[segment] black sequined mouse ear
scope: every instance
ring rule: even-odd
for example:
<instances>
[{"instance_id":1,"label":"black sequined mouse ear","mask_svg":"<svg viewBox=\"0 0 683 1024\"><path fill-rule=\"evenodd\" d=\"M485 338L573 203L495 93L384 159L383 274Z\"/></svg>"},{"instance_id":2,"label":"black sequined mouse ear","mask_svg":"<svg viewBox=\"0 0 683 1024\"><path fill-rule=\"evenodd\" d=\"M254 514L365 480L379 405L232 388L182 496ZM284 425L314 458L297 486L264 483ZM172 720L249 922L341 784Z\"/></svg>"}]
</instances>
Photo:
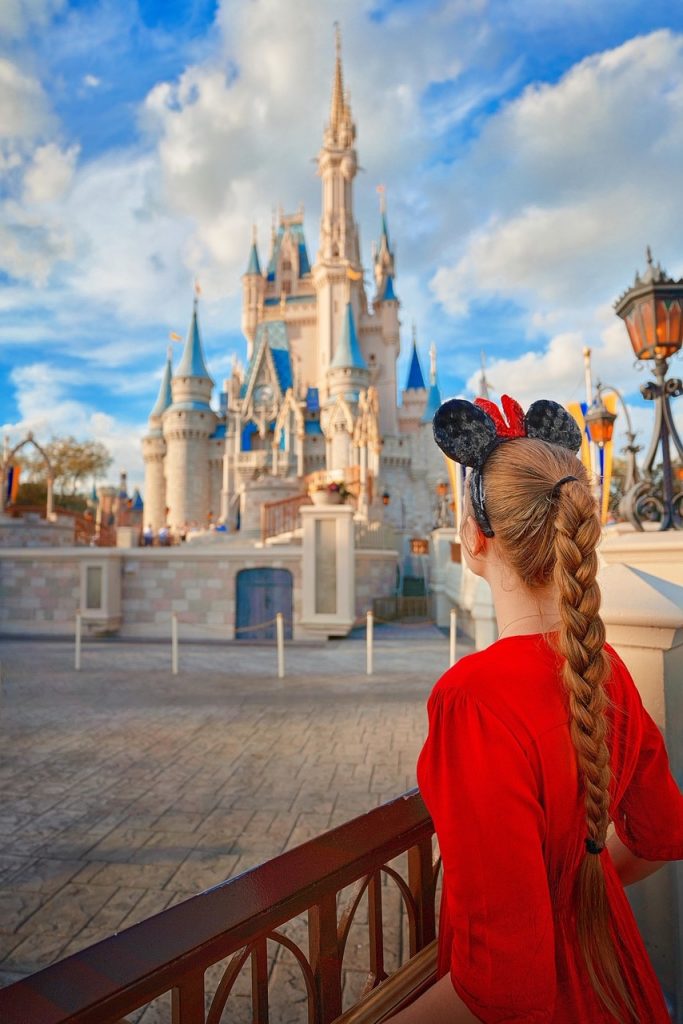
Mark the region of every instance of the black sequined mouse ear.
<instances>
[{"instance_id":1,"label":"black sequined mouse ear","mask_svg":"<svg viewBox=\"0 0 683 1024\"><path fill-rule=\"evenodd\" d=\"M578 452L582 444L582 437L580 428L574 419L566 409L552 400L539 400L532 404L526 414L525 418L527 430L527 436L537 438L563 447L573 452Z\"/></svg>"},{"instance_id":2,"label":"black sequined mouse ear","mask_svg":"<svg viewBox=\"0 0 683 1024\"><path fill-rule=\"evenodd\" d=\"M434 438L437 444L447 457L461 464L475 468L481 467L493 448L498 442L495 424L490 416L482 409L468 401L460 399L450 399L442 404L434 416L433 425Z\"/></svg>"}]
</instances>

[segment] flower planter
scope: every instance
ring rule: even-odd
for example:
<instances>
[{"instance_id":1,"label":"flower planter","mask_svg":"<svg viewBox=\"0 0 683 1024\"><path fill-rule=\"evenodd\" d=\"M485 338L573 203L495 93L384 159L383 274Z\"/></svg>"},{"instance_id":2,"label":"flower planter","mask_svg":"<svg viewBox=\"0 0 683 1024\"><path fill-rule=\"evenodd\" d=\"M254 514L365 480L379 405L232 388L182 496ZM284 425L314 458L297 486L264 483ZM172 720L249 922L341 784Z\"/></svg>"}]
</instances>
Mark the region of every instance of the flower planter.
<instances>
[{"instance_id":1,"label":"flower planter","mask_svg":"<svg viewBox=\"0 0 683 1024\"><path fill-rule=\"evenodd\" d=\"M311 491L310 495L314 505L336 505L342 503L342 495L337 491L321 490L323 491Z\"/></svg>"}]
</instances>

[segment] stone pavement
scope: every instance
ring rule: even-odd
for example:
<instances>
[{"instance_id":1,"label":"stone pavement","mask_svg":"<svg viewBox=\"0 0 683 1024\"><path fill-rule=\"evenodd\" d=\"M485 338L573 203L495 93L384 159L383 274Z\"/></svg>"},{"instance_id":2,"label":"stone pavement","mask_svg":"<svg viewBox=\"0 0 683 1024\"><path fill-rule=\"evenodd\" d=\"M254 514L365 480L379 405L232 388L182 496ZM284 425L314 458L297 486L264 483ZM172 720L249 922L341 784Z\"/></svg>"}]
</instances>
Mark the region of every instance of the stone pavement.
<instances>
[{"instance_id":1,"label":"stone pavement","mask_svg":"<svg viewBox=\"0 0 683 1024\"><path fill-rule=\"evenodd\" d=\"M67 642L0 641L0 987L364 812L415 786L415 762L426 731L425 703L431 688L448 663L448 638L432 626L376 626L375 676L365 676L364 634L315 646L288 645L285 680L275 679L275 649L264 645L180 644L180 675L170 675L170 645L92 640L84 644L81 673L73 670L73 646ZM302 1012L294 969L282 963L279 987ZM139 1018L146 1024L168 1019L164 1008L152 1007ZM348 972L349 991L363 976L362 966ZM296 1012L283 1010L277 1020L297 1020ZM349 945L362 951L363 939Z\"/></svg>"}]
</instances>

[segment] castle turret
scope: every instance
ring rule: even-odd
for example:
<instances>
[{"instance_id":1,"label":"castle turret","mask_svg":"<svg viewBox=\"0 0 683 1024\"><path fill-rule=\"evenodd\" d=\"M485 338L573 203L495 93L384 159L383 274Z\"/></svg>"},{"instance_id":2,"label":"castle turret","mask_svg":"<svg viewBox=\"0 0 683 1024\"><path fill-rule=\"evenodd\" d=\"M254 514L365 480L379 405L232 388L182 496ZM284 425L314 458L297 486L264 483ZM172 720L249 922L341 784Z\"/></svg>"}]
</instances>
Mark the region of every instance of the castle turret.
<instances>
[{"instance_id":1,"label":"castle turret","mask_svg":"<svg viewBox=\"0 0 683 1024\"><path fill-rule=\"evenodd\" d=\"M257 247L256 228L254 227L253 237L246 271L242 278L243 285L242 330L247 341L247 359L251 358L253 351L253 342L257 326L263 314L263 309L265 289L265 279L261 270Z\"/></svg>"},{"instance_id":2,"label":"castle turret","mask_svg":"<svg viewBox=\"0 0 683 1024\"><path fill-rule=\"evenodd\" d=\"M165 524L166 488L164 465L166 446L162 431L162 416L172 402L171 386L172 370L171 348L169 347L157 399L150 413L148 423L149 429L142 441L143 457L145 468L144 493L144 527L150 526L156 531Z\"/></svg>"},{"instance_id":3,"label":"castle turret","mask_svg":"<svg viewBox=\"0 0 683 1024\"><path fill-rule=\"evenodd\" d=\"M436 349L433 343L430 349L430 387L428 392L426 406L422 418L422 424L432 426L433 419L441 404L441 397L439 388L437 382L436 359Z\"/></svg>"},{"instance_id":4,"label":"castle turret","mask_svg":"<svg viewBox=\"0 0 683 1024\"><path fill-rule=\"evenodd\" d=\"M215 430L217 418L210 405L213 382L206 367L198 325L197 302L195 298L192 318L183 354L171 382L172 403L163 414L162 427L167 449L166 458L166 504L168 508L168 523L173 531L179 531L185 523L197 522L201 527L206 525L209 509L209 451L208 440Z\"/></svg>"},{"instance_id":5,"label":"castle turret","mask_svg":"<svg viewBox=\"0 0 683 1024\"><path fill-rule=\"evenodd\" d=\"M426 407L428 394L418 354L415 323L413 326L413 334L411 358L405 387L402 392L402 402L398 412L401 430L403 432L412 433L418 429Z\"/></svg>"},{"instance_id":6,"label":"castle turret","mask_svg":"<svg viewBox=\"0 0 683 1024\"><path fill-rule=\"evenodd\" d=\"M360 348L351 304L349 300L345 307L342 329L333 358L327 373L328 389L331 400L341 394L351 403L357 403L360 390L367 387L369 382L369 372Z\"/></svg>"}]
</instances>

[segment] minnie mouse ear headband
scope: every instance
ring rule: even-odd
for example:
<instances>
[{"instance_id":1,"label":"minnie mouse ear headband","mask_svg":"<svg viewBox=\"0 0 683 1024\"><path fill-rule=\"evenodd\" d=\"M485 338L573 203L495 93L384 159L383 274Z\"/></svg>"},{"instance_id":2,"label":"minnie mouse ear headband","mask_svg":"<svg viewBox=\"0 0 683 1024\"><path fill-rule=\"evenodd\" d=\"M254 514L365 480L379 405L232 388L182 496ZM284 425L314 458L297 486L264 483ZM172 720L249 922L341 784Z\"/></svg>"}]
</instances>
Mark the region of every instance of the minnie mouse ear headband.
<instances>
[{"instance_id":1,"label":"minnie mouse ear headband","mask_svg":"<svg viewBox=\"0 0 683 1024\"><path fill-rule=\"evenodd\" d=\"M532 437L563 447L575 453L580 449L582 442L581 431L572 416L559 404L550 400L540 400L533 403L525 415L519 403L505 394L501 401L506 420L494 403L479 397L474 403L459 399L450 399L441 405L434 417L433 428L435 441L447 457L458 463L471 467L470 490L475 518L486 537L493 537L494 533L485 510L482 469L489 456L498 445L511 438ZM556 494L560 485L573 477L566 477L556 483L553 490Z\"/></svg>"}]
</instances>

